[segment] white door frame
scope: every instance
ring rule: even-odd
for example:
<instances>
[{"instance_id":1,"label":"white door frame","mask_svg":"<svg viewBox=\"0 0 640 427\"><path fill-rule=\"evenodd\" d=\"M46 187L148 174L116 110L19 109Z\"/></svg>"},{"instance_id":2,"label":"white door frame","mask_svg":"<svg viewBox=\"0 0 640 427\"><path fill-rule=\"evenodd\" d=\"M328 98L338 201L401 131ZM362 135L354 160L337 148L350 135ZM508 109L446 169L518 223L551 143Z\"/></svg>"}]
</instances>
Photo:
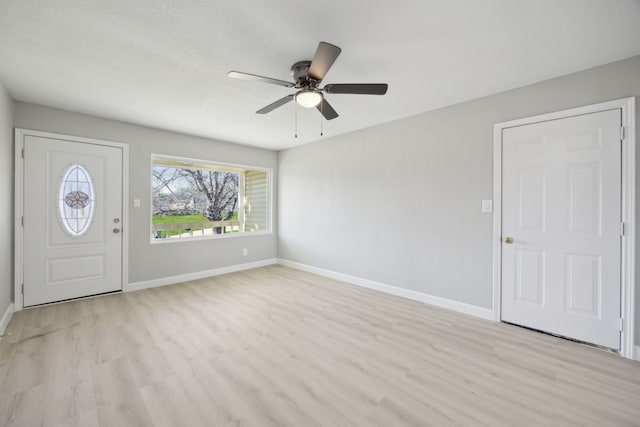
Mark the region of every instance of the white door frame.
<instances>
[{"instance_id":1,"label":"white door frame","mask_svg":"<svg viewBox=\"0 0 640 427\"><path fill-rule=\"evenodd\" d=\"M616 109L622 109L622 125L624 130L622 146L622 217L625 227L621 250L621 310L623 319L620 354L627 358L634 358L634 323L635 299L634 295L635 279L635 175L635 147L636 143L635 124L635 97L622 99L530 117L494 124L494 188L493 193L494 201L493 224L493 316L495 321L501 321L502 249L502 133L504 129L517 126Z\"/></svg>"},{"instance_id":2,"label":"white door frame","mask_svg":"<svg viewBox=\"0 0 640 427\"><path fill-rule=\"evenodd\" d=\"M24 239L22 222L23 212L24 186L24 164L23 153L25 136L33 136L75 142L121 148L123 156L122 205L123 209L122 216L122 289L124 290L128 282L128 239L129 209L128 205L129 171L129 148L128 144L88 138L17 128L15 129L14 176L15 189L14 195L14 311L21 311L24 307L24 300L22 290L24 271L23 257Z\"/></svg>"}]
</instances>

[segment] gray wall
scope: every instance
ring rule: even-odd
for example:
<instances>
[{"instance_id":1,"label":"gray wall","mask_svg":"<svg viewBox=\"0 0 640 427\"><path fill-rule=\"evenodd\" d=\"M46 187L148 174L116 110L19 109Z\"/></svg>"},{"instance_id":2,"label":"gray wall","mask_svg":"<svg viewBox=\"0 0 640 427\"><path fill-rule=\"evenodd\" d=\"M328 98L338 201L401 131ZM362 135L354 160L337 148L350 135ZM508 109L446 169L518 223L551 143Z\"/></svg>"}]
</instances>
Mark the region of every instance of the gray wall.
<instances>
[{"instance_id":1,"label":"gray wall","mask_svg":"<svg viewBox=\"0 0 640 427\"><path fill-rule=\"evenodd\" d=\"M4 314L6 310L12 302L13 276L13 197L13 102L0 82L0 229L4 231L4 238L0 239L0 319Z\"/></svg>"},{"instance_id":2,"label":"gray wall","mask_svg":"<svg viewBox=\"0 0 640 427\"><path fill-rule=\"evenodd\" d=\"M279 256L286 259L486 308L492 307L492 215L481 212L481 199L492 199L493 178L493 123L640 94L640 56L397 121L279 152ZM637 316L636 342L640 342L640 307Z\"/></svg>"},{"instance_id":3,"label":"gray wall","mask_svg":"<svg viewBox=\"0 0 640 427\"><path fill-rule=\"evenodd\" d=\"M261 260L275 258L277 254L276 228L274 223L273 234L267 235L202 240L176 243L154 244L149 243L150 217L150 157L152 153L180 156L263 167L273 168L275 179L277 172L277 153L271 151L179 134L21 102L16 102L14 127L46 131L70 135L102 139L129 144L130 162L130 191L129 260L129 282L137 282L212 269ZM132 199L141 199L142 208L133 208ZM248 256L242 256L242 248L248 248Z\"/></svg>"}]
</instances>

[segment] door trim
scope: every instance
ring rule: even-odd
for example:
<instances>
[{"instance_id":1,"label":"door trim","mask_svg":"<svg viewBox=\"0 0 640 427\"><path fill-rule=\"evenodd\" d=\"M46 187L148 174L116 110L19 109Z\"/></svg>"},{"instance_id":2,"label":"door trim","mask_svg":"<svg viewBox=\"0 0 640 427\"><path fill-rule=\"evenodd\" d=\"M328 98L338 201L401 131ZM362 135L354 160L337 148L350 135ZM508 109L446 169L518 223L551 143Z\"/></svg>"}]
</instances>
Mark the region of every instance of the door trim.
<instances>
[{"instance_id":1,"label":"door trim","mask_svg":"<svg viewBox=\"0 0 640 427\"><path fill-rule=\"evenodd\" d=\"M24 181L23 173L24 167L24 160L22 156L24 145L25 136L32 136L97 145L122 148L122 205L123 209L122 216L122 265L121 290L125 289L128 282L128 243L129 207L128 203L129 175L129 145L124 143L46 132L19 128L15 128L14 173L14 297L14 311L21 311L24 307L22 288L24 268L23 259L24 238L23 233L22 219L23 215Z\"/></svg>"},{"instance_id":2,"label":"door trim","mask_svg":"<svg viewBox=\"0 0 640 427\"><path fill-rule=\"evenodd\" d=\"M501 321L502 253L501 254L502 220L502 135L503 129L529 124L616 109L622 109L622 125L624 129L624 137L622 141L622 203L621 208L622 220L625 224L625 231L621 244L621 312L623 318L620 355L626 358L634 358L635 297L634 293L635 275L635 202L636 178L635 163L636 156L635 109L635 97L621 99L530 117L498 123L494 125L494 153L493 196L494 200L493 223L493 317L495 321Z\"/></svg>"}]
</instances>

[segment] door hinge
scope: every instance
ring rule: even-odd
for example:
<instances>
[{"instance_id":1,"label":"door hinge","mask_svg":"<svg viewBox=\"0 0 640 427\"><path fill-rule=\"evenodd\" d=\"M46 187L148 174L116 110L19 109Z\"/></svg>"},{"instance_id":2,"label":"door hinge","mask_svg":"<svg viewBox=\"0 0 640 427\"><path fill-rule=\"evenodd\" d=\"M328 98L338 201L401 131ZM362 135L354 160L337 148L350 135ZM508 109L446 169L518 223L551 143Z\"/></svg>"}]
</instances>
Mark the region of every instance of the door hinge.
<instances>
[{"instance_id":1,"label":"door hinge","mask_svg":"<svg viewBox=\"0 0 640 427\"><path fill-rule=\"evenodd\" d=\"M21 287L21 294L24 295L24 284L22 284Z\"/></svg>"},{"instance_id":2,"label":"door hinge","mask_svg":"<svg viewBox=\"0 0 640 427\"><path fill-rule=\"evenodd\" d=\"M625 129L624 127L620 127L620 139L622 142L625 138Z\"/></svg>"},{"instance_id":3,"label":"door hinge","mask_svg":"<svg viewBox=\"0 0 640 427\"><path fill-rule=\"evenodd\" d=\"M24 148L22 148L21 151L21 156L23 160L24 158Z\"/></svg>"},{"instance_id":4,"label":"door hinge","mask_svg":"<svg viewBox=\"0 0 640 427\"><path fill-rule=\"evenodd\" d=\"M623 324L624 326L623 318L620 318L619 321L619 331L622 332L623 332Z\"/></svg>"},{"instance_id":5,"label":"door hinge","mask_svg":"<svg viewBox=\"0 0 640 427\"><path fill-rule=\"evenodd\" d=\"M24 216L22 216L21 219L21 224L24 228Z\"/></svg>"},{"instance_id":6,"label":"door hinge","mask_svg":"<svg viewBox=\"0 0 640 427\"><path fill-rule=\"evenodd\" d=\"M625 235L625 224L626 223L622 222L620 224L620 235L623 236Z\"/></svg>"}]
</instances>

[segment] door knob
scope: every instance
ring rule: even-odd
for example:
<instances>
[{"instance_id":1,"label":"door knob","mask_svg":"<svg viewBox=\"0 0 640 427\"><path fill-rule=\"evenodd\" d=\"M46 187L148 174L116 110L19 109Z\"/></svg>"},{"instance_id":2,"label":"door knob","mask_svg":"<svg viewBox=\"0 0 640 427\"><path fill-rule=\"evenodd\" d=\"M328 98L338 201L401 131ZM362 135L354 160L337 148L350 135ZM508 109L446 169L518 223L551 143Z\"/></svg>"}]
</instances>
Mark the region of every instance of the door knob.
<instances>
[{"instance_id":1,"label":"door knob","mask_svg":"<svg viewBox=\"0 0 640 427\"><path fill-rule=\"evenodd\" d=\"M120 233L121 230L118 228L114 228L113 231L114 234L116 234Z\"/></svg>"},{"instance_id":2,"label":"door knob","mask_svg":"<svg viewBox=\"0 0 640 427\"><path fill-rule=\"evenodd\" d=\"M514 240L512 237L505 237L504 239L504 243L508 244L512 244Z\"/></svg>"}]
</instances>

